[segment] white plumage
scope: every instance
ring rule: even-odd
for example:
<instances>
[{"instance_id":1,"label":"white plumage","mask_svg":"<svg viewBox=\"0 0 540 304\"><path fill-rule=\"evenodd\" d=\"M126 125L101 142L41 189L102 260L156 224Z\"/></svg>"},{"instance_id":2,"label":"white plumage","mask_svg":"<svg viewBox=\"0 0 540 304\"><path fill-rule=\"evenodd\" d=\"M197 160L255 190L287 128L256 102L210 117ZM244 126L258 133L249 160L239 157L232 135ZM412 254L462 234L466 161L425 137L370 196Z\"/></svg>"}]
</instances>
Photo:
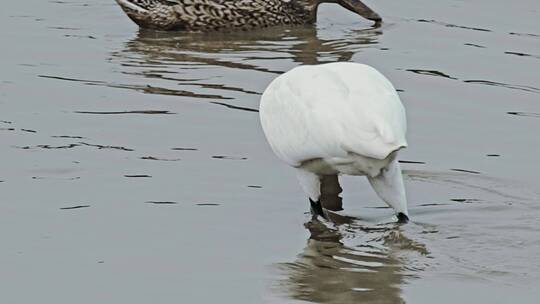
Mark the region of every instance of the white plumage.
<instances>
[{"instance_id":1,"label":"white plumage","mask_svg":"<svg viewBox=\"0 0 540 304\"><path fill-rule=\"evenodd\" d=\"M397 151L407 146L405 135L406 131L406 118L403 106L393 86L381 73L367 65L352 63L333 63L320 65L297 67L275 79L264 92L260 106L260 117L263 130L272 149L279 158L291 166L297 168L300 184L313 202L320 201L320 183L323 176L344 174L351 175L366 175L379 196L397 212L399 219L408 217L407 206L400 167L396 159Z\"/></svg>"}]
</instances>

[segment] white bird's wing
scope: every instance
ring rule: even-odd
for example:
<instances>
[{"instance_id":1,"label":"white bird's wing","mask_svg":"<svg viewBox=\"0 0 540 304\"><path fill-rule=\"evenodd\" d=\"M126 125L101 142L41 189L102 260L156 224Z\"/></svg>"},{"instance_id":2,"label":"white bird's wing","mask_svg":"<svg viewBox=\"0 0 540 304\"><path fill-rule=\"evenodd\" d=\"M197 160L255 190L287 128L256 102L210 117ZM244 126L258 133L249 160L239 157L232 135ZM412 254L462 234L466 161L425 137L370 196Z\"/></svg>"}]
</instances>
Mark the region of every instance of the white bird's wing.
<instances>
[{"instance_id":1,"label":"white bird's wing","mask_svg":"<svg viewBox=\"0 0 540 304\"><path fill-rule=\"evenodd\" d=\"M405 138L406 126L405 111L394 88L384 76L374 69L366 65L350 63L334 63L316 66L304 66L296 68L275 79L266 90L261 100L261 124L271 146L277 156L291 165L296 166L309 159L322 158L346 157L350 152L378 159L384 159L392 152L407 145Z\"/></svg>"}]
</instances>

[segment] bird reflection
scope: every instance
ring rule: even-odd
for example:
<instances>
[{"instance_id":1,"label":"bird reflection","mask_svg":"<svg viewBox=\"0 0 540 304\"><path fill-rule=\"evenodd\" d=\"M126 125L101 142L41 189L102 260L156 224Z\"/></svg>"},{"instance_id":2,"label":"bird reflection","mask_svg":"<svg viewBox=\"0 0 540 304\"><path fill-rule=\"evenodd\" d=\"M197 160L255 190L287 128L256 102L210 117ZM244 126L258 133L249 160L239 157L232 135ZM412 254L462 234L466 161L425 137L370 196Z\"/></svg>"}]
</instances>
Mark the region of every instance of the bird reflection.
<instances>
[{"instance_id":1,"label":"bird reflection","mask_svg":"<svg viewBox=\"0 0 540 304\"><path fill-rule=\"evenodd\" d=\"M135 38L127 42L124 49L113 53L111 61L118 64L121 74L137 76L133 81L145 83L124 85L120 87L134 89L152 94L176 95L188 97L208 99L236 99L244 95L259 95L262 88L257 87L259 83L267 83L266 79L282 72L296 65L351 60L352 56L363 48L375 45L378 37L382 32L378 27L361 30L352 29L334 32L330 29L318 29L313 26L298 26L296 27L277 27L243 32L211 33L161 32L156 31L140 30ZM251 89L246 83L253 84ZM319 38L325 36L333 38Z\"/></svg>"},{"instance_id":2,"label":"bird reflection","mask_svg":"<svg viewBox=\"0 0 540 304\"><path fill-rule=\"evenodd\" d=\"M415 275L422 268L417 266L418 260L412 256L425 256L429 254L424 246L406 237L400 225L396 223L376 225L363 223L359 220L330 213L329 218L330 223L313 219L305 224L310 233L307 245L296 261L280 265L287 277L278 287L285 291L286 295L294 299L319 303L338 303L342 304L353 303L404 303L401 294L401 287L407 278Z\"/></svg>"}]
</instances>

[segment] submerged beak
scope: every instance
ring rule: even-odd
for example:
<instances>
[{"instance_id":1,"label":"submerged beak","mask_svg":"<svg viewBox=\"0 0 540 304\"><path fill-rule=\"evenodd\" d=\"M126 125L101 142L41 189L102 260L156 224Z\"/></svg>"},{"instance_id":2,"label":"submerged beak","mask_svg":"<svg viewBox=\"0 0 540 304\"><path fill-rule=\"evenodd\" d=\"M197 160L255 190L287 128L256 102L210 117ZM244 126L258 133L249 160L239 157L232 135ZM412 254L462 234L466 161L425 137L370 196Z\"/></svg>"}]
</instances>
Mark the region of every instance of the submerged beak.
<instances>
[{"instance_id":1,"label":"submerged beak","mask_svg":"<svg viewBox=\"0 0 540 304\"><path fill-rule=\"evenodd\" d=\"M375 12L370 8L359 0L339 0L338 3L345 8L369 20L370 20L374 21L376 25L380 24L382 22L382 18Z\"/></svg>"}]
</instances>

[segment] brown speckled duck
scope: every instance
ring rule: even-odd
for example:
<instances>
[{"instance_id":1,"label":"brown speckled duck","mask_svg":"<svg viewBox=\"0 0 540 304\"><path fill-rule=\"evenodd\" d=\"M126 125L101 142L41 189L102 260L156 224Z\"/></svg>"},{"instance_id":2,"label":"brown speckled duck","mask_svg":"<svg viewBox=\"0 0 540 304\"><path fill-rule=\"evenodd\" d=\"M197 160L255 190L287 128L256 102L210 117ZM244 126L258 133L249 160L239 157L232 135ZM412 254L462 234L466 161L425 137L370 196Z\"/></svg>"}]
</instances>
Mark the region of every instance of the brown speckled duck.
<instances>
[{"instance_id":1,"label":"brown speckled duck","mask_svg":"<svg viewBox=\"0 0 540 304\"><path fill-rule=\"evenodd\" d=\"M296 25L313 23L316 21L317 9L320 3L336 3L349 10L365 18L374 21L377 25L382 20L380 16L359 0L116 0L129 17L142 28L165 30L207 31L229 29L248 29L281 25Z\"/></svg>"}]
</instances>

